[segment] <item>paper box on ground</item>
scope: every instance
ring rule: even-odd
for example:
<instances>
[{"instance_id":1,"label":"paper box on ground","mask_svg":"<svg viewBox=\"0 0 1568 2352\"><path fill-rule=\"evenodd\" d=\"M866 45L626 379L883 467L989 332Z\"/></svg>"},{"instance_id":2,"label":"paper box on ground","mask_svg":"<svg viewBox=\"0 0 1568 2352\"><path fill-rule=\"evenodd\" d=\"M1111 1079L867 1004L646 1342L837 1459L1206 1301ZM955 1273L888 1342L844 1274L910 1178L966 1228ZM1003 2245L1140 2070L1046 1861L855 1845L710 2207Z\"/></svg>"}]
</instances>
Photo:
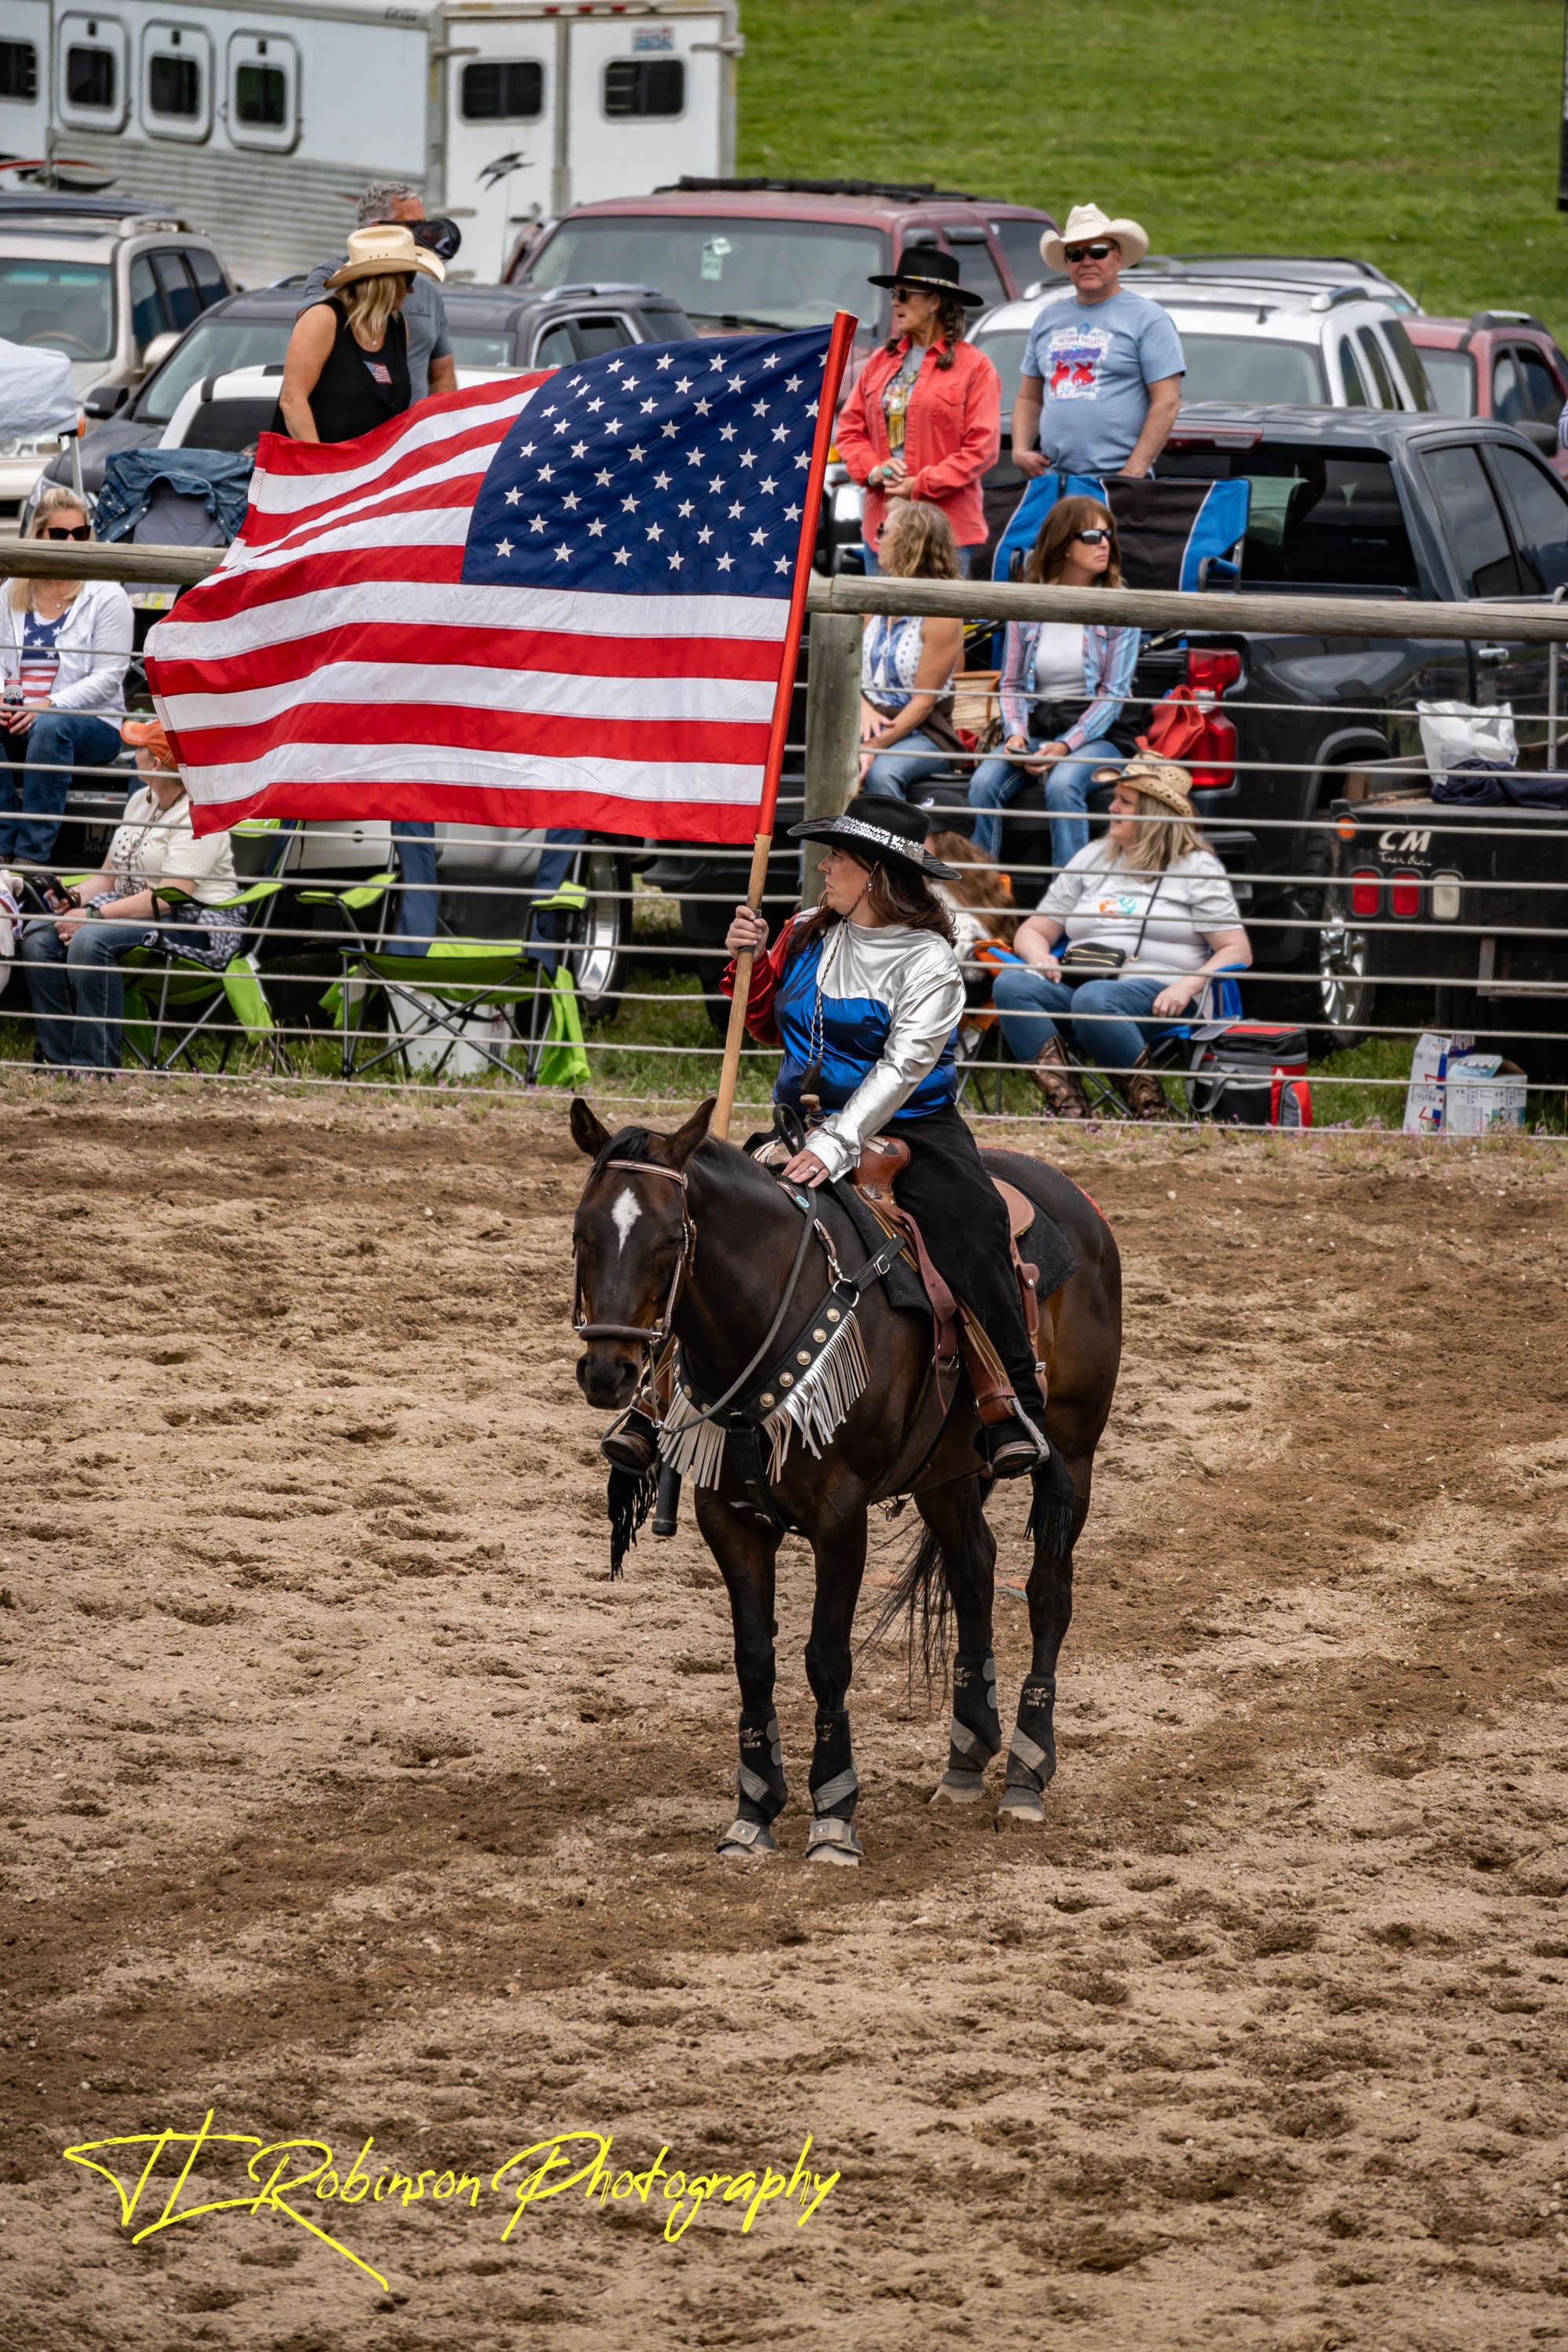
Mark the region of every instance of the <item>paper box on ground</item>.
<instances>
[{"instance_id":1,"label":"paper box on ground","mask_svg":"<svg viewBox=\"0 0 1568 2352\"><path fill-rule=\"evenodd\" d=\"M1523 1129L1527 1102L1527 1084L1524 1072L1514 1064L1494 1054L1475 1054L1449 1058L1447 1076L1443 1130L1449 1135L1474 1137L1502 1130Z\"/></svg>"},{"instance_id":2,"label":"paper box on ground","mask_svg":"<svg viewBox=\"0 0 1568 2352\"><path fill-rule=\"evenodd\" d=\"M1414 1049L1403 1125L1405 1132L1435 1134L1445 1127L1444 1085L1451 1062L1473 1046L1474 1037L1468 1034L1423 1033Z\"/></svg>"}]
</instances>

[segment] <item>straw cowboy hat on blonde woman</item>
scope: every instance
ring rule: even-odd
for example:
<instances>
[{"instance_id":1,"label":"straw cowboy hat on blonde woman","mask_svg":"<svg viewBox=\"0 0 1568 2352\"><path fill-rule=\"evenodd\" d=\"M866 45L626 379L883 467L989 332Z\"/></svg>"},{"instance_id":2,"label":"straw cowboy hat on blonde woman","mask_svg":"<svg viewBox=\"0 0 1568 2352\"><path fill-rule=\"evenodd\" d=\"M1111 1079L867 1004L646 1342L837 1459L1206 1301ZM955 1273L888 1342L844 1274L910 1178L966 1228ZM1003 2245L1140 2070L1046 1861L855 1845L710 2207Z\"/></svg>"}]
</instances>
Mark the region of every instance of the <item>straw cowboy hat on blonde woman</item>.
<instances>
[{"instance_id":1,"label":"straw cowboy hat on blonde woman","mask_svg":"<svg viewBox=\"0 0 1568 2352\"><path fill-rule=\"evenodd\" d=\"M1061 232L1048 231L1042 236L1039 247L1047 268L1059 272L1066 270L1065 248L1104 241L1114 241L1120 248L1123 265L1132 267L1148 254L1150 240L1142 226L1129 218L1109 218L1097 205L1074 206Z\"/></svg>"},{"instance_id":2,"label":"straw cowboy hat on blonde woman","mask_svg":"<svg viewBox=\"0 0 1568 2352\"><path fill-rule=\"evenodd\" d=\"M326 291L334 291L353 282L382 275L411 276L421 273L441 282L445 276L445 265L436 255L417 244L409 227L402 224L387 224L354 230L347 238L347 259L325 280Z\"/></svg>"}]
</instances>

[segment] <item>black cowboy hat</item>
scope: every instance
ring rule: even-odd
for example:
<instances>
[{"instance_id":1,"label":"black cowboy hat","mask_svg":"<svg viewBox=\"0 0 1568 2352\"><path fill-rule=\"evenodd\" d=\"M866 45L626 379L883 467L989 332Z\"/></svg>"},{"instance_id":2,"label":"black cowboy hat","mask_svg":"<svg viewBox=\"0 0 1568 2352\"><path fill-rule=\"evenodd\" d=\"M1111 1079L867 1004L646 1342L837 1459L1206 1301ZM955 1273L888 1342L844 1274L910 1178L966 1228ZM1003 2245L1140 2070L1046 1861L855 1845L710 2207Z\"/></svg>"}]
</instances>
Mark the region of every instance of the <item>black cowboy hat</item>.
<instances>
[{"instance_id":1,"label":"black cowboy hat","mask_svg":"<svg viewBox=\"0 0 1568 2352\"><path fill-rule=\"evenodd\" d=\"M933 246L910 246L904 248L896 272L870 275L868 283L879 288L890 288L900 284L915 284L954 294L968 307L984 307L985 298L962 287L958 263L951 254Z\"/></svg>"},{"instance_id":2,"label":"black cowboy hat","mask_svg":"<svg viewBox=\"0 0 1568 2352\"><path fill-rule=\"evenodd\" d=\"M853 799L842 815L808 820L789 827L790 838L822 842L837 846L868 866L879 862L905 865L938 879L954 879L957 869L930 855L922 845L931 823L931 813L892 797L861 794Z\"/></svg>"}]
</instances>

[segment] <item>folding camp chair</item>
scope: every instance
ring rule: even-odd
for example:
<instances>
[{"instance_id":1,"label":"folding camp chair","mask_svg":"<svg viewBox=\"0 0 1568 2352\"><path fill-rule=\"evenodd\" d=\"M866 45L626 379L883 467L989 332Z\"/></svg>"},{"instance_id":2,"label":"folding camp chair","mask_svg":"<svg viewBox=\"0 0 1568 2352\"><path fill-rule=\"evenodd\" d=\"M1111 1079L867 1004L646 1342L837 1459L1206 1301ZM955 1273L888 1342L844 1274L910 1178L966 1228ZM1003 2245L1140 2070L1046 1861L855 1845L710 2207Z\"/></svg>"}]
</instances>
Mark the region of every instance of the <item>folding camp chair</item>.
<instances>
[{"instance_id":1,"label":"folding camp chair","mask_svg":"<svg viewBox=\"0 0 1568 2352\"><path fill-rule=\"evenodd\" d=\"M238 1039L265 1053L275 1069L286 1072L289 1065L259 974L255 949L284 883L271 873L283 842L278 819L244 820L233 828L231 838L237 874L251 877L232 898L216 903L243 918L247 942L221 971L182 952L176 937L162 932L155 945L134 948L119 960L127 982L123 1036L125 1050L147 1069L168 1070L182 1059L193 1069L198 1066L193 1046L205 1032L220 1044L218 1068L224 1071ZM156 895L174 907L191 897L176 883L159 881Z\"/></svg>"},{"instance_id":2,"label":"folding camp chair","mask_svg":"<svg viewBox=\"0 0 1568 2352\"><path fill-rule=\"evenodd\" d=\"M1162 1034L1148 1048L1152 1066L1159 1076L1177 1071L1198 1032L1207 1024L1240 1020L1243 1009L1239 985L1230 974L1247 967L1232 965L1211 976L1187 1017ZM1069 1066L1079 1076L1093 1117L1125 1119L1131 1116L1114 1081L1092 1063L1079 1059L1071 1039L1058 1031ZM981 1038L970 1069L962 1072L958 1097L961 1102L973 1079L976 1093L983 1093L982 1064L988 1061L994 1071L994 1109L1001 1114L1003 1080L1007 1069L1021 1067L1007 1056L999 1020L993 1014L991 1026ZM994 968L1023 961L1011 951L986 941L984 960ZM965 1017L972 1024L976 1015L972 1012Z\"/></svg>"},{"instance_id":3,"label":"folding camp chair","mask_svg":"<svg viewBox=\"0 0 1568 2352\"><path fill-rule=\"evenodd\" d=\"M589 1075L575 992L566 958L573 933L580 933L587 902L584 886L569 881L549 898L531 901L522 938L496 940L444 935L439 932L433 827L398 824L393 828L400 872L378 874L348 889L300 892L300 904L334 906L342 920L340 977L321 1000L339 1027L342 1076L347 1080L395 1061L405 1080L413 1077L416 1062L426 1076L441 1077L460 1052L471 1053L498 1072L530 1083L584 1085ZM538 938L533 926L541 914L551 914L562 937ZM504 1045L479 1024L497 1016L510 1033ZM385 1010L385 1025L373 1026L366 1014L378 1003ZM512 1057L521 1045L521 1070Z\"/></svg>"}]
</instances>

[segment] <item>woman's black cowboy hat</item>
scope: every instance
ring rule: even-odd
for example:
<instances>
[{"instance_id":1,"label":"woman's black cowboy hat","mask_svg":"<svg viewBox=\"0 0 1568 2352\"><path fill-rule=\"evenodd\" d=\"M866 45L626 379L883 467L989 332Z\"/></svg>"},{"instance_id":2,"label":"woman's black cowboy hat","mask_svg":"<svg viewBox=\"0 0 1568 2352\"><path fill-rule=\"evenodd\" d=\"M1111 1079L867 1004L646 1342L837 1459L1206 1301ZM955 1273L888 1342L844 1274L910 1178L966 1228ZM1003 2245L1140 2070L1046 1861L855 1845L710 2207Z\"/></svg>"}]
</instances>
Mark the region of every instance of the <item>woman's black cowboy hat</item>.
<instances>
[{"instance_id":1,"label":"woman's black cowboy hat","mask_svg":"<svg viewBox=\"0 0 1568 2352\"><path fill-rule=\"evenodd\" d=\"M931 877L946 880L955 878L957 869L929 854L922 845L931 824L931 813L892 797L861 794L840 815L809 820L788 828L791 838L832 844L868 866L879 862L908 866Z\"/></svg>"},{"instance_id":2,"label":"woman's black cowboy hat","mask_svg":"<svg viewBox=\"0 0 1568 2352\"><path fill-rule=\"evenodd\" d=\"M868 282L876 287L889 289L899 284L916 284L953 294L968 307L984 308L985 298L961 286L959 266L953 256L933 246L910 246L904 248L896 272L871 275Z\"/></svg>"}]
</instances>

